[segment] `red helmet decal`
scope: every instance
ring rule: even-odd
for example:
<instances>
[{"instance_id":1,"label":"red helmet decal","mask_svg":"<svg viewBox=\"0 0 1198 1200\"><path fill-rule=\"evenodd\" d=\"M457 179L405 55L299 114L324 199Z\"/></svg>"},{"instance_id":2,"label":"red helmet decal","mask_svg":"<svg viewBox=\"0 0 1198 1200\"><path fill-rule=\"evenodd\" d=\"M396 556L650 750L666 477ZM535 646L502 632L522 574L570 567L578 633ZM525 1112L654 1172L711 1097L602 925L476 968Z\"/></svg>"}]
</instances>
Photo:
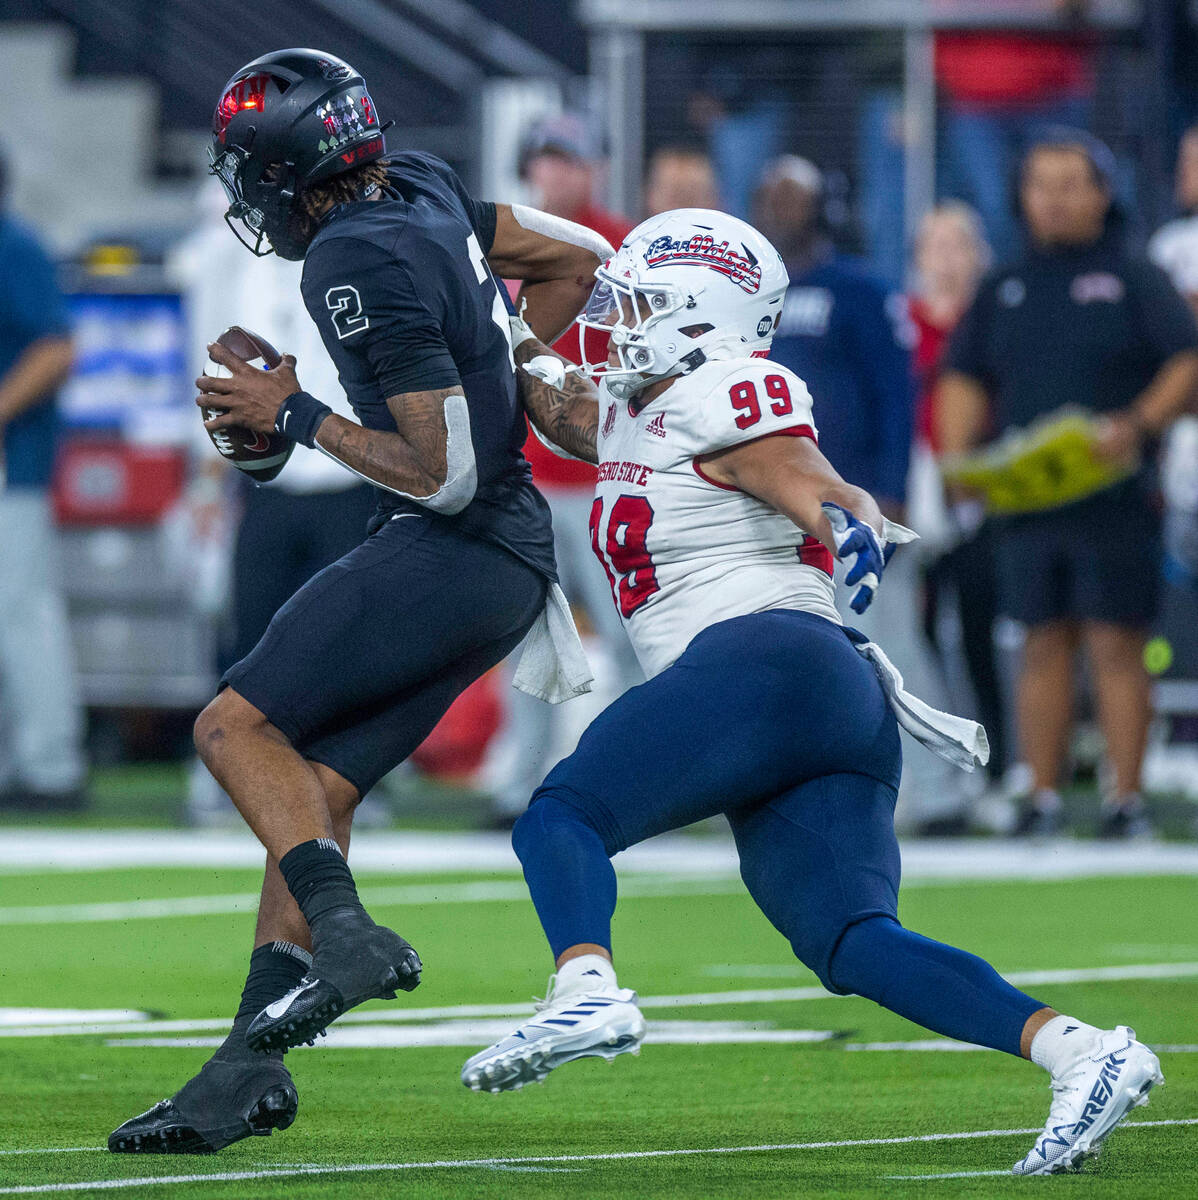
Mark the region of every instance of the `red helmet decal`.
<instances>
[{"instance_id":1,"label":"red helmet decal","mask_svg":"<svg viewBox=\"0 0 1198 1200\"><path fill-rule=\"evenodd\" d=\"M258 74L235 81L225 92L218 104L214 115L213 130L223 144L229 122L237 113L247 110L262 111L266 86L271 77L265 74Z\"/></svg>"}]
</instances>

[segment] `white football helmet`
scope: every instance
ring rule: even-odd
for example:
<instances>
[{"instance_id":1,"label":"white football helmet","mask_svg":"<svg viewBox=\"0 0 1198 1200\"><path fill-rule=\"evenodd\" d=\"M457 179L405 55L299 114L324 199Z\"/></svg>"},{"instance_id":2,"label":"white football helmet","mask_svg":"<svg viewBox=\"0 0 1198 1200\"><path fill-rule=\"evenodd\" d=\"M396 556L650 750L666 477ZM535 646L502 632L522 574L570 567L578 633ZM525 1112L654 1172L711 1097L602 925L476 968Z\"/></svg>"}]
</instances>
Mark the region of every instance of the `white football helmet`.
<instances>
[{"instance_id":1,"label":"white football helmet","mask_svg":"<svg viewBox=\"0 0 1198 1200\"><path fill-rule=\"evenodd\" d=\"M769 351L789 279L779 253L762 234L742 220L713 210L691 208L670 211L648 219L632 230L613 257L595 271L597 281L584 313L579 318L582 367L588 374L606 377L611 393L624 399L658 380L689 373L709 360L763 355ZM618 363L586 361L585 329L607 332Z\"/></svg>"}]
</instances>

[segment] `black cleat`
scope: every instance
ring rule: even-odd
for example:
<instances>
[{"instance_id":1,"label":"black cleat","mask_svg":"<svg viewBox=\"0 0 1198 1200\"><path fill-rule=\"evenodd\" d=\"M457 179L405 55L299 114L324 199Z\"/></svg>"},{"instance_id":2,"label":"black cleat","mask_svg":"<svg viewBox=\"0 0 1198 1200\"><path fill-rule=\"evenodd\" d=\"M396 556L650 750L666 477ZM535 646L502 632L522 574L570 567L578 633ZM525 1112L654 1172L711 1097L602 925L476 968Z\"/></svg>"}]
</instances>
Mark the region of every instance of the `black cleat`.
<instances>
[{"instance_id":1,"label":"black cleat","mask_svg":"<svg viewBox=\"0 0 1198 1200\"><path fill-rule=\"evenodd\" d=\"M274 1129L287 1129L297 1117L298 1096L286 1066L277 1058L247 1057L236 1060L213 1059L170 1100L162 1100L146 1112L125 1122L108 1137L108 1149L116 1153L211 1154L234 1142L250 1136L269 1136Z\"/></svg>"},{"instance_id":2,"label":"black cleat","mask_svg":"<svg viewBox=\"0 0 1198 1200\"><path fill-rule=\"evenodd\" d=\"M396 990L411 991L420 983L422 964L418 954L405 939L386 927L376 925L359 909L342 909L329 914L314 931L313 965L298 986L285 996L263 1009L251 1022L246 1033L246 1044L254 1051L286 1050L301 1044L312 1044L338 1016L370 999L396 999Z\"/></svg>"},{"instance_id":3,"label":"black cleat","mask_svg":"<svg viewBox=\"0 0 1198 1200\"><path fill-rule=\"evenodd\" d=\"M1149 840L1153 838L1155 831L1142 805L1114 807L1104 810L1097 833L1098 838L1106 840Z\"/></svg>"},{"instance_id":4,"label":"black cleat","mask_svg":"<svg viewBox=\"0 0 1198 1200\"><path fill-rule=\"evenodd\" d=\"M1055 837L1061 833L1061 818L1058 810L1039 809L1029 804L1023 808L1014 827L1010 833L1010 837L1036 839Z\"/></svg>"}]
</instances>

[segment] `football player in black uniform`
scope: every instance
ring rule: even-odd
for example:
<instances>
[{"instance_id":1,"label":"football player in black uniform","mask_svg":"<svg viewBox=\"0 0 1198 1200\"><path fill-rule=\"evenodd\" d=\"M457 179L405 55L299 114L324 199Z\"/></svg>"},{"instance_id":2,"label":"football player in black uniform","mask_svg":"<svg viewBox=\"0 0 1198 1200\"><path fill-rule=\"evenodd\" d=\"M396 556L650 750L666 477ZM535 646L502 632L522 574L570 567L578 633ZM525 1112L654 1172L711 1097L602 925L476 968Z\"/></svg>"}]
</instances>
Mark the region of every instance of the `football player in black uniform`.
<instances>
[{"instance_id":1,"label":"football player in black uniform","mask_svg":"<svg viewBox=\"0 0 1198 1200\"><path fill-rule=\"evenodd\" d=\"M282 1052L317 1035L347 1008L418 985L421 960L403 937L369 919L345 861L353 810L363 794L418 746L458 694L517 645L542 612L555 572L549 516L520 450L527 431L516 393L506 299L494 276L522 279L527 319L551 343L585 304L596 265L612 251L592 232L531 210L475 201L446 163L420 152L386 157L383 131L362 79L345 62L313 50L287 50L257 58L227 84L215 114L211 166L229 194L228 223L252 251L305 260L302 291L360 423L341 418L301 388L292 357L270 372L247 366L219 345L208 349L230 378L200 377L198 402L227 410L207 427L238 425L317 447L377 486L380 502L364 543L309 582L279 611L258 646L228 672L194 729L198 752L265 847L268 858L249 973L230 1035L199 1074L170 1099L122 1125L108 1140L114 1151L205 1152L291 1124L299 1104Z\"/></svg>"}]
</instances>

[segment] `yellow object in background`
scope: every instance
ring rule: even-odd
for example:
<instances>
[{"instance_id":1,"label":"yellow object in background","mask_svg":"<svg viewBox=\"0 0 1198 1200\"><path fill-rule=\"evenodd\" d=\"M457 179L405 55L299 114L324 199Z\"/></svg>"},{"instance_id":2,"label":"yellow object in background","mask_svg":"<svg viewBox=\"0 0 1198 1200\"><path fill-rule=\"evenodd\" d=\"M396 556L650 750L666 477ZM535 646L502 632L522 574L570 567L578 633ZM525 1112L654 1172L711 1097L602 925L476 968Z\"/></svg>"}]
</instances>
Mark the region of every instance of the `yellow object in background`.
<instances>
[{"instance_id":1,"label":"yellow object in background","mask_svg":"<svg viewBox=\"0 0 1198 1200\"><path fill-rule=\"evenodd\" d=\"M1051 510L1102 490L1134 473L1136 467L1105 461L1094 456L1096 418L1078 409L1064 409L1040 419L1024 430L1011 431L998 442L978 452L946 458L941 465L945 480L982 494L989 511L1001 514L1015 514Z\"/></svg>"}]
</instances>

